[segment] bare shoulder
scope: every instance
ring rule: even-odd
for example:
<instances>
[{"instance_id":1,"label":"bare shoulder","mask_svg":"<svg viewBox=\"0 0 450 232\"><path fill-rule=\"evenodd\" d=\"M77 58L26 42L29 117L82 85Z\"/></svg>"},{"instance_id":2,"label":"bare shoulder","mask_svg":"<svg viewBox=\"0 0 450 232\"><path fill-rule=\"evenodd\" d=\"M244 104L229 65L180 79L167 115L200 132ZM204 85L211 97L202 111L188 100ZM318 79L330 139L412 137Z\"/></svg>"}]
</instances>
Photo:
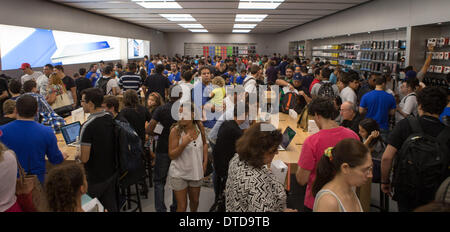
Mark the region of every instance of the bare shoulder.
<instances>
[{"instance_id":1,"label":"bare shoulder","mask_svg":"<svg viewBox=\"0 0 450 232\"><path fill-rule=\"evenodd\" d=\"M339 205L337 200L333 195L328 193L324 193L317 202L316 211L317 212L339 212Z\"/></svg>"}]
</instances>

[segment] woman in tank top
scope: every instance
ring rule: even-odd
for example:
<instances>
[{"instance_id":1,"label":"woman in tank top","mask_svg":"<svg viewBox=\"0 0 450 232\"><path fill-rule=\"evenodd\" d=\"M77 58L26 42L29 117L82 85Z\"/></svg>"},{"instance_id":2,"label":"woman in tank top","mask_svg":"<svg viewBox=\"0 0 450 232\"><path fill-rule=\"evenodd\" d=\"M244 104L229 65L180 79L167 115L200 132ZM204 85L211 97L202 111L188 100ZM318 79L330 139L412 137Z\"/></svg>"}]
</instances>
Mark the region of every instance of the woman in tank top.
<instances>
[{"instance_id":1,"label":"woman in tank top","mask_svg":"<svg viewBox=\"0 0 450 232\"><path fill-rule=\"evenodd\" d=\"M169 178L169 185L174 191L177 204L177 212L185 212L187 207L187 198L189 196L190 212L196 212L198 207L199 201L200 189L206 168L208 156L208 149L205 134L205 130L201 122L194 119L194 114L195 108L193 104L186 102L180 108L178 117L178 121L172 128L169 137L169 156L172 161L170 165L168 174Z\"/></svg>"},{"instance_id":2,"label":"woman in tank top","mask_svg":"<svg viewBox=\"0 0 450 232\"><path fill-rule=\"evenodd\" d=\"M354 139L344 139L333 148L328 148L325 152L318 164L317 171L317 176L312 188L312 192L315 199L313 212L363 212L360 202L355 192L355 188L364 185L372 176L372 161L370 153L367 147L359 141Z\"/></svg>"}]
</instances>

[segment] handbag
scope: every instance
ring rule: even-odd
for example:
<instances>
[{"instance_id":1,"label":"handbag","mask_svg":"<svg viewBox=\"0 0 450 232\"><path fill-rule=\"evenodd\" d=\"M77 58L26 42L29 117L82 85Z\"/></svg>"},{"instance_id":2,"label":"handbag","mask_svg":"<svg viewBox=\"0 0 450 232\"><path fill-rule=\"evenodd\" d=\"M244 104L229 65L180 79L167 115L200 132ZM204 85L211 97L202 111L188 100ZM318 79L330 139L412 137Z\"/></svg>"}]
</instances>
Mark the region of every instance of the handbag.
<instances>
[{"instance_id":1,"label":"handbag","mask_svg":"<svg viewBox=\"0 0 450 232\"><path fill-rule=\"evenodd\" d=\"M69 95L67 94L68 93L63 91L63 93L59 95L57 95L55 101L51 106L56 112L56 109L67 106L72 104Z\"/></svg>"},{"instance_id":2,"label":"handbag","mask_svg":"<svg viewBox=\"0 0 450 232\"><path fill-rule=\"evenodd\" d=\"M47 202L44 191L38 178L37 175L26 174L24 169L22 167L16 157L19 173L19 177L16 183L16 193L19 197L18 196L19 203L25 212L48 212ZM28 199L31 194L31 201L21 200L22 199Z\"/></svg>"}]
</instances>

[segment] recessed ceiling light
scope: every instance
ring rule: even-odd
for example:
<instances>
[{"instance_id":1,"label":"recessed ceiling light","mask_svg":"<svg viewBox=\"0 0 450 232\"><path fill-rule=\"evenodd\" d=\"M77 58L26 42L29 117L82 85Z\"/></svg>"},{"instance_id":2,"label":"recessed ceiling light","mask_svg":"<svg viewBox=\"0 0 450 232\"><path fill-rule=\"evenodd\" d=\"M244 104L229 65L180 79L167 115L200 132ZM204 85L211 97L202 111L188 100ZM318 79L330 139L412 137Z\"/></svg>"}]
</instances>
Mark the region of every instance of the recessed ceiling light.
<instances>
[{"instance_id":1,"label":"recessed ceiling light","mask_svg":"<svg viewBox=\"0 0 450 232\"><path fill-rule=\"evenodd\" d=\"M248 33L252 30L233 30L232 33Z\"/></svg>"},{"instance_id":2,"label":"recessed ceiling light","mask_svg":"<svg viewBox=\"0 0 450 232\"><path fill-rule=\"evenodd\" d=\"M266 14L236 14L235 22L260 22L264 20L268 15Z\"/></svg>"},{"instance_id":3,"label":"recessed ceiling light","mask_svg":"<svg viewBox=\"0 0 450 232\"><path fill-rule=\"evenodd\" d=\"M189 29L189 31L199 33L203 33L201 32L205 33L203 32L209 32L205 29Z\"/></svg>"},{"instance_id":4,"label":"recessed ceiling light","mask_svg":"<svg viewBox=\"0 0 450 232\"><path fill-rule=\"evenodd\" d=\"M158 14L161 16L171 21L197 21L189 14Z\"/></svg>"},{"instance_id":5,"label":"recessed ceiling light","mask_svg":"<svg viewBox=\"0 0 450 232\"><path fill-rule=\"evenodd\" d=\"M133 0L131 1L135 2L145 8L162 9L182 9L182 7L174 0Z\"/></svg>"},{"instance_id":6,"label":"recessed ceiling light","mask_svg":"<svg viewBox=\"0 0 450 232\"><path fill-rule=\"evenodd\" d=\"M275 9L285 0L241 0L239 4L238 9Z\"/></svg>"},{"instance_id":7,"label":"recessed ceiling light","mask_svg":"<svg viewBox=\"0 0 450 232\"><path fill-rule=\"evenodd\" d=\"M201 28L205 28L200 24L177 24L184 28L198 28L196 29Z\"/></svg>"},{"instance_id":8,"label":"recessed ceiling light","mask_svg":"<svg viewBox=\"0 0 450 232\"><path fill-rule=\"evenodd\" d=\"M258 25L256 24L234 24L234 27L232 28L245 29L252 29L256 27Z\"/></svg>"}]
</instances>

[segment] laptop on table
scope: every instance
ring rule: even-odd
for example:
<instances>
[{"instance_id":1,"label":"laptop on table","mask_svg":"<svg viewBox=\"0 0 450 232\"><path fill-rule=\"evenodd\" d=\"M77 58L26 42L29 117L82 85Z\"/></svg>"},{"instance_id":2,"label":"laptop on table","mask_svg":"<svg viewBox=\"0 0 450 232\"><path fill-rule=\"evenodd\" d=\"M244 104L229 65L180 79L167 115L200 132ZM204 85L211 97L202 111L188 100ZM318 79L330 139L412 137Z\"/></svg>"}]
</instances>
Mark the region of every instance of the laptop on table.
<instances>
[{"instance_id":1,"label":"laptop on table","mask_svg":"<svg viewBox=\"0 0 450 232\"><path fill-rule=\"evenodd\" d=\"M296 133L293 129L288 126L285 130L283 134L282 143L279 145L278 150L281 151L286 151L287 148L293 139L295 137Z\"/></svg>"},{"instance_id":2,"label":"laptop on table","mask_svg":"<svg viewBox=\"0 0 450 232\"><path fill-rule=\"evenodd\" d=\"M65 125L66 126L61 127L61 131L65 141L68 146L75 146L78 144L77 137L80 135L81 125L79 121L73 123Z\"/></svg>"}]
</instances>

